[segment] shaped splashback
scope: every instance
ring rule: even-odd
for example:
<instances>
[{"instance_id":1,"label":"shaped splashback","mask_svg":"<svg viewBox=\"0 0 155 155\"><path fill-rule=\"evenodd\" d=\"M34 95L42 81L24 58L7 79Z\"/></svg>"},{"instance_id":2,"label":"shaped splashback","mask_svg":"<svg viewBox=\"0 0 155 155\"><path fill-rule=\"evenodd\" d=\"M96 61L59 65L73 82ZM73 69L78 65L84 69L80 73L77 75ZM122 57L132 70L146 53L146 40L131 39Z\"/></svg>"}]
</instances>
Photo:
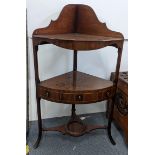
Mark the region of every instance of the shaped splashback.
<instances>
[{"instance_id":1,"label":"shaped splashback","mask_svg":"<svg viewBox=\"0 0 155 155\"><path fill-rule=\"evenodd\" d=\"M61 12L57 20L51 22L48 27L38 29L34 31L33 35L38 35L36 34L42 35L46 35L46 34L50 35L57 34L78 33L82 34L99 35L107 37L121 37L122 39L123 35L121 33L112 31L108 29L105 23L101 23L98 19L93 9L90 7L86 5L78 4L70 4L66 6L65 6Z\"/></svg>"}]
</instances>

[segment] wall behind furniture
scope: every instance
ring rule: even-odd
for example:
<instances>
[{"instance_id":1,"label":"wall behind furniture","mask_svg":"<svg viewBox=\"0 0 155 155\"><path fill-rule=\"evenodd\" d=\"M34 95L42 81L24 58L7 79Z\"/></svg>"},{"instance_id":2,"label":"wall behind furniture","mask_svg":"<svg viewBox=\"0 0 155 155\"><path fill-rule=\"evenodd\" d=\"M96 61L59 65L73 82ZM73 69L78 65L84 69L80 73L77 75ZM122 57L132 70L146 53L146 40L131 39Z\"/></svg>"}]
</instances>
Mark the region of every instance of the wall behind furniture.
<instances>
[{"instance_id":1,"label":"wall behind furniture","mask_svg":"<svg viewBox=\"0 0 155 155\"><path fill-rule=\"evenodd\" d=\"M106 0L60 0L45 0L47 1L39 0L27 0L28 25L29 47L29 67L30 73L29 77L30 95L30 120L36 120L37 118L35 92L34 69L33 63L32 38L32 33L34 29L46 26L50 23L51 19L55 20L58 16L63 7L68 4L85 4L89 5L93 8L101 22L105 22L109 28L113 30L122 32L125 38L128 38L127 30L128 20L128 4L127 0L116 0L118 1L110 0L106 1ZM72 69L73 60L72 59L73 55L72 51L57 47L53 45L46 45L42 46L39 46L39 50L38 54L39 60L39 66L40 80L44 80L51 77L67 72L71 71ZM112 47L106 47L106 48L88 52L78 52L78 70L90 74L103 78L110 79L110 73L115 70L116 61L117 55L117 50ZM58 117L63 116L70 115L71 109L71 105L55 103L52 103L41 99L42 117L45 118ZM105 102L96 103L85 105L77 105L77 113L80 114L85 113L104 112L106 109ZM128 43L124 41L124 47L123 51L121 67L120 71L124 71L128 70Z\"/></svg>"}]
</instances>

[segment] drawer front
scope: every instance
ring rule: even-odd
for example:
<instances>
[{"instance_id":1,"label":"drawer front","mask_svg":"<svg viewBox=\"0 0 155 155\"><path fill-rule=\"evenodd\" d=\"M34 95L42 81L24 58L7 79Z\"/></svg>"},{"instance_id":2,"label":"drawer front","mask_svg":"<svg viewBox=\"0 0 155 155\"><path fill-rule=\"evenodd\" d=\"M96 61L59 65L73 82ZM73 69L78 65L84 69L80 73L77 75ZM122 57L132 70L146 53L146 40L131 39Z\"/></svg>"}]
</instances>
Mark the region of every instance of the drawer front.
<instances>
[{"instance_id":1,"label":"drawer front","mask_svg":"<svg viewBox=\"0 0 155 155\"><path fill-rule=\"evenodd\" d=\"M47 89L41 88L39 88L38 91L38 96L46 100L52 101L56 101L56 102L60 101L60 93L58 92L52 91Z\"/></svg>"},{"instance_id":2,"label":"drawer front","mask_svg":"<svg viewBox=\"0 0 155 155\"><path fill-rule=\"evenodd\" d=\"M93 102L97 100L98 100L98 94L96 93L63 93L62 95L61 93L61 98L62 102L71 103L82 103Z\"/></svg>"},{"instance_id":3,"label":"drawer front","mask_svg":"<svg viewBox=\"0 0 155 155\"><path fill-rule=\"evenodd\" d=\"M98 94L99 96L99 100L106 100L112 97L113 97L114 93L114 92L113 88L110 88L99 92Z\"/></svg>"},{"instance_id":4,"label":"drawer front","mask_svg":"<svg viewBox=\"0 0 155 155\"><path fill-rule=\"evenodd\" d=\"M105 100L111 97L112 97L113 93L112 89L111 88L109 89L104 90L100 91L88 92L82 92L76 93L78 92L74 93L70 92L72 93L62 92L58 92L51 90L46 89L41 87L40 86L37 90L38 95L39 97L44 99L47 100L56 102L72 104L78 104L91 103Z\"/></svg>"}]
</instances>

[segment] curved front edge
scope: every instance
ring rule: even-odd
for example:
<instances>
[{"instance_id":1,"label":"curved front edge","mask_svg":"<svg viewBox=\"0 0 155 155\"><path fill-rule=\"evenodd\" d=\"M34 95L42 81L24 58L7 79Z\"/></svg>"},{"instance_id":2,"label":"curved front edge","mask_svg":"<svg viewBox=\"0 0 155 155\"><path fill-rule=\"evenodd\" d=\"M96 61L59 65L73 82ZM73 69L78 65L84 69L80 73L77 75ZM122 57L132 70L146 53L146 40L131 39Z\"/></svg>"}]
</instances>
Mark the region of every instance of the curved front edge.
<instances>
[{"instance_id":1,"label":"curved front edge","mask_svg":"<svg viewBox=\"0 0 155 155\"><path fill-rule=\"evenodd\" d=\"M92 42L86 41L75 41L61 40L51 39L35 37L32 39L34 40L34 44L37 46L38 45L48 44L52 44L65 49L75 50L79 51L83 51L94 50L102 48L109 46L111 46L117 48L122 48L123 44L123 40L115 41L106 41L108 42L100 41L90 41Z\"/></svg>"}]
</instances>

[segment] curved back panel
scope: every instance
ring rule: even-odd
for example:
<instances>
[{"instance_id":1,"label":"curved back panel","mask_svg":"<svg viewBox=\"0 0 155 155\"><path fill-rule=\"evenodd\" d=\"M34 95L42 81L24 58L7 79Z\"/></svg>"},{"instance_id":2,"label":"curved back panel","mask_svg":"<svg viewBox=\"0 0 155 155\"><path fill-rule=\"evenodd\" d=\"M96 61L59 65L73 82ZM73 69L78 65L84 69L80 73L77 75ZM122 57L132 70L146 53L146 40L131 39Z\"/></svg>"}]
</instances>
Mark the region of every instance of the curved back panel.
<instances>
[{"instance_id":1,"label":"curved back panel","mask_svg":"<svg viewBox=\"0 0 155 155\"><path fill-rule=\"evenodd\" d=\"M55 21L51 21L51 22L48 27L36 29L33 33L33 35L39 34L40 35L44 35L49 34L47 35L57 34L74 33L75 26L74 25L75 21L76 9L76 5L68 5L64 7L59 16L57 20Z\"/></svg>"},{"instance_id":2,"label":"curved back panel","mask_svg":"<svg viewBox=\"0 0 155 155\"><path fill-rule=\"evenodd\" d=\"M48 27L38 29L34 31L34 35L38 34L40 35L44 35L49 34L47 35L57 34L76 33L86 34L95 35L99 35L107 37L111 36L116 37L123 37L123 35L121 33L112 31L107 28L105 23L101 23L98 19L95 13L92 8L86 5L78 4L68 4L70 5L66 5L62 10L57 20L55 21L51 21L51 22Z\"/></svg>"},{"instance_id":3,"label":"curved back panel","mask_svg":"<svg viewBox=\"0 0 155 155\"><path fill-rule=\"evenodd\" d=\"M77 17L78 15L77 22L78 24L77 33L81 33L93 35L99 35L107 37L111 36L116 37L120 37L122 36L121 33L112 31L107 28L105 23L101 23L98 19L93 9L90 7L86 5L79 5L77 9L77 15L78 13Z\"/></svg>"}]
</instances>

